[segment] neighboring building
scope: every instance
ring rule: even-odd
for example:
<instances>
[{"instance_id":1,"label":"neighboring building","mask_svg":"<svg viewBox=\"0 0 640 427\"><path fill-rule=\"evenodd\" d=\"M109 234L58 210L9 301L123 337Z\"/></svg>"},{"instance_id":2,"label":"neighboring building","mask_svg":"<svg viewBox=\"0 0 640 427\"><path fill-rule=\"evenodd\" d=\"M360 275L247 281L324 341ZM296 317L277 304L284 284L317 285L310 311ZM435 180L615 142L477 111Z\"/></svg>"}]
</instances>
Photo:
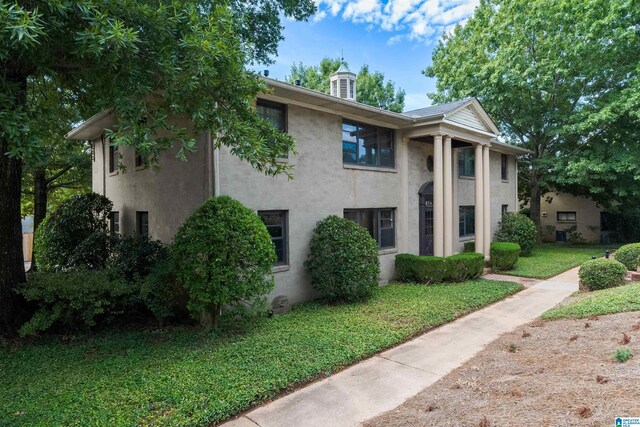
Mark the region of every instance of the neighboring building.
<instances>
[{"instance_id":1,"label":"neighboring building","mask_svg":"<svg viewBox=\"0 0 640 427\"><path fill-rule=\"evenodd\" d=\"M475 240L478 252L488 255L490 242L502 212L517 210L517 156L528 151L496 141L498 130L476 99L472 98L398 114L355 102L355 74L342 69L331 78L333 96L271 79L265 79L272 92L258 97L257 112L294 138L298 153L281 160L294 166L294 179L264 176L232 154L228 148L213 149L210 134L201 134L197 152L188 155L188 162L177 161L174 150L163 154L158 171L137 166L135 151L127 147L113 148L102 132L113 124L109 113L98 114L72 131L67 137L93 141L93 190L106 196L114 202L111 228L121 233L141 232L170 243L179 225L207 199L215 195L229 195L257 212L268 227L277 250L278 262L274 266L275 286L270 299L293 304L315 297L303 265L308 255L308 246L316 222L331 214L353 219L368 229L380 246L381 282L385 283L393 278L395 253L447 255L462 251L464 241ZM118 170L118 160L126 166L126 174Z\"/></svg>"},{"instance_id":2,"label":"neighboring building","mask_svg":"<svg viewBox=\"0 0 640 427\"><path fill-rule=\"evenodd\" d=\"M549 242L578 242L583 241L590 242L609 243L611 233L609 215L604 209L591 199L566 193L549 192L541 196L541 226L543 240Z\"/></svg>"}]
</instances>

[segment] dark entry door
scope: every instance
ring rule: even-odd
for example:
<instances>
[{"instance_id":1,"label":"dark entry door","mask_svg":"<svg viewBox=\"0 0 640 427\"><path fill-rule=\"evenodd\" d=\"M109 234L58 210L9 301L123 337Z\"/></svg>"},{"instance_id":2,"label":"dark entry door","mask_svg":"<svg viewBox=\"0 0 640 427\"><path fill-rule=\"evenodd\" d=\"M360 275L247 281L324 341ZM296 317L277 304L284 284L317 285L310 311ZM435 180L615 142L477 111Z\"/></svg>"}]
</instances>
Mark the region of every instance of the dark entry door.
<instances>
[{"instance_id":1,"label":"dark entry door","mask_svg":"<svg viewBox=\"0 0 640 427\"><path fill-rule=\"evenodd\" d=\"M419 212L420 218L419 222L420 236L420 255L433 255L433 239L434 235L433 220L433 183L428 183L423 185L419 193Z\"/></svg>"}]
</instances>

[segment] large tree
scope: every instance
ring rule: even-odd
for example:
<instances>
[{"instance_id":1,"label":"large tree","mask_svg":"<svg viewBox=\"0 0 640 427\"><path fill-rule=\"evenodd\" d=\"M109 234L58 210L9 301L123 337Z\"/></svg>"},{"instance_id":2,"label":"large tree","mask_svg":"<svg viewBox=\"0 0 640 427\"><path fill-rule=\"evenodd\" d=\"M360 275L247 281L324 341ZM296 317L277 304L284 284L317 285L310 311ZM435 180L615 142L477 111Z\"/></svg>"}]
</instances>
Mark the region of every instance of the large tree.
<instances>
[{"instance_id":1,"label":"large tree","mask_svg":"<svg viewBox=\"0 0 640 427\"><path fill-rule=\"evenodd\" d=\"M51 0L47 1L2 1L0 8L0 332L9 332L15 328L20 304L14 291L16 284L25 281L21 246L20 203L23 160L38 149L39 139L37 122L43 117L55 117L61 112L56 108L42 108L42 103L30 104L30 82L45 80L65 93L70 93L83 118L108 108L114 112L116 124L108 134L112 144L132 145L152 158L172 144L178 144L185 150L194 150L197 133L210 130L215 137L215 146L228 145L233 153L266 174L288 173L288 166L277 161L293 147L293 139L275 129L255 114L251 104L257 93L266 90L265 82L244 67L247 62L266 60L281 36L280 14L295 19L306 19L316 8L311 0L263 0L259 2L120 0L87 0L81 1ZM191 118L192 127L184 128L169 119L176 116Z\"/></svg>"},{"instance_id":2,"label":"large tree","mask_svg":"<svg viewBox=\"0 0 640 427\"><path fill-rule=\"evenodd\" d=\"M549 189L571 188L584 194L594 190L605 198L606 193L595 187L589 177L581 173L590 156L600 155L598 162L591 165L595 168L602 167L606 160L607 145L618 140L616 165L608 162L607 169L611 174L622 168L628 173L638 175L637 169L629 164L637 149L637 140L625 139L629 132L620 129L638 126L638 74L640 9L634 0L483 0L465 25L456 27L450 36L445 35L433 53L433 64L424 71L427 76L437 78L437 93L430 96L436 101L447 101L475 95L498 124L506 139L534 152L521 165L522 182L527 182L532 220L540 226L540 196ZM623 184L604 176L606 181L621 188ZM635 147L628 151L622 144Z\"/></svg>"},{"instance_id":3,"label":"large tree","mask_svg":"<svg viewBox=\"0 0 640 427\"><path fill-rule=\"evenodd\" d=\"M391 81L386 81L383 72L370 72L369 67L365 63L357 74L356 81L357 86L356 95L356 101L372 106L396 112L402 112L404 108L405 91L399 88L396 90L395 84ZM302 63L295 64L291 67L290 75L285 78L290 84L300 80L300 85L308 88L330 94L330 76L339 68L341 64L348 65L344 60L324 57L318 66L306 66Z\"/></svg>"}]
</instances>

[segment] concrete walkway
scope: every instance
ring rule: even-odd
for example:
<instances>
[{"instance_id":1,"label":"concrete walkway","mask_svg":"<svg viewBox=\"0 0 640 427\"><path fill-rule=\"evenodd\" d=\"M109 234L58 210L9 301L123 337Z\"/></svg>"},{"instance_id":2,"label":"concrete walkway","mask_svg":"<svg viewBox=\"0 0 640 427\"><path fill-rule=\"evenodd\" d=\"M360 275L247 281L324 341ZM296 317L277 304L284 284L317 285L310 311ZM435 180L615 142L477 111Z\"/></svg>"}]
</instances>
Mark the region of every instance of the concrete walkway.
<instances>
[{"instance_id":1,"label":"concrete walkway","mask_svg":"<svg viewBox=\"0 0 640 427\"><path fill-rule=\"evenodd\" d=\"M468 315L346 369L336 374L255 409L224 425L228 427L274 427L278 426L325 427L357 426L364 421L396 407L468 360L503 333L510 331L533 320L545 311L559 303L578 289L577 268L550 279L534 284L517 294L497 303ZM506 280L517 281L512 277L506 276Z\"/></svg>"}]
</instances>

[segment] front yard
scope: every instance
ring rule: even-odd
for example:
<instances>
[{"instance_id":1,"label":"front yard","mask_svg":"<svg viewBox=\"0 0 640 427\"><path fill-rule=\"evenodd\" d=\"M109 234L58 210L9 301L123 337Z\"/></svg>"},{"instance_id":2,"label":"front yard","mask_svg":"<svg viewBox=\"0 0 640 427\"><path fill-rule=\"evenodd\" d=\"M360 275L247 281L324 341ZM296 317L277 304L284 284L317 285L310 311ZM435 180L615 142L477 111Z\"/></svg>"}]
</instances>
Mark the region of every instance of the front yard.
<instances>
[{"instance_id":1,"label":"front yard","mask_svg":"<svg viewBox=\"0 0 640 427\"><path fill-rule=\"evenodd\" d=\"M615 245L604 246L600 245L564 245L550 243L552 244L542 244L535 247L531 256L527 257L520 257L513 270L499 273L504 274L532 278L547 279L579 265L595 256L600 257L604 256L605 249L611 250L615 249Z\"/></svg>"},{"instance_id":2,"label":"front yard","mask_svg":"<svg viewBox=\"0 0 640 427\"><path fill-rule=\"evenodd\" d=\"M254 405L311 380L328 375L346 366L399 343L420 332L450 321L464 314L497 301L520 290L520 285L508 282L476 280L455 284L426 286L422 285L390 285L378 290L368 303L328 306L317 303L308 303L285 315L243 322L227 327L227 333L211 332L185 327L146 331L44 339L39 342L0 349L0 426L54 426L87 425L99 426L160 425L202 426L221 421Z\"/></svg>"}]
</instances>

